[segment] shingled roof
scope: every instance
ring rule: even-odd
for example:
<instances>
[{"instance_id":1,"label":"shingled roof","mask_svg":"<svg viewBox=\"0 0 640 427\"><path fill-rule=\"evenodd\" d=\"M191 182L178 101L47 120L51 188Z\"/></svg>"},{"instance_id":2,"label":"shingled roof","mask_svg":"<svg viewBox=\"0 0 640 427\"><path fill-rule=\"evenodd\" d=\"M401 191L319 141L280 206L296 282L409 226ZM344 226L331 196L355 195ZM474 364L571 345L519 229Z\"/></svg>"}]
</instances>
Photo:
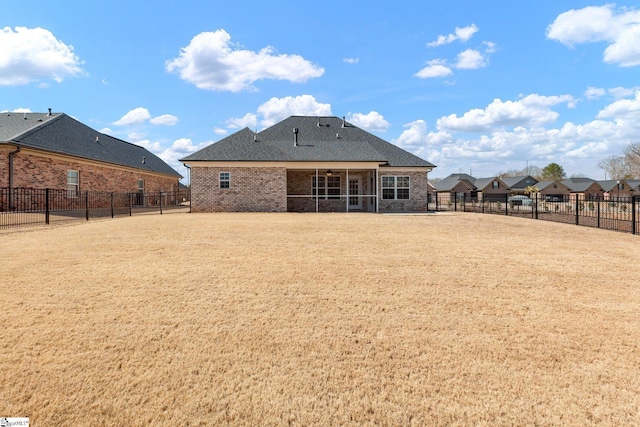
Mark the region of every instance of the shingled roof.
<instances>
[{"instance_id":1,"label":"shingled roof","mask_svg":"<svg viewBox=\"0 0 640 427\"><path fill-rule=\"evenodd\" d=\"M13 145L35 149L118 165L181 178L182 176L158 157L144 148L99 132L63 113L46 114L42 113L0 113L0 143L9 143Z\"/></svg>"},{"instance_id":2,"label":"shingled roof","mask_svg":"<svg viewBox=\"0 0 640 427\"><path fill-rule=\"evenodd\" d=\"M434 165L396 146L337 117L292 116L258 133L246 128L180 160L186 162L209 161L243 161L250 162L261 161L284 162L375 162L395 167L421 167L434 168Z\"/></svg>"}]
</instances>

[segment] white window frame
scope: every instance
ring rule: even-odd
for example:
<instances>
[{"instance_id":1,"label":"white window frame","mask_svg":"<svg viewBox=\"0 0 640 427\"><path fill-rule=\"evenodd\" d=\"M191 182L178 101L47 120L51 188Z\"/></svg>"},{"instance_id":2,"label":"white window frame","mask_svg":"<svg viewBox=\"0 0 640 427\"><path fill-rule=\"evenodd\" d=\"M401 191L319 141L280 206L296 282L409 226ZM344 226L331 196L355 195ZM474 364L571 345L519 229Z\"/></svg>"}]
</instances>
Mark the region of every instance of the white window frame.
<instances>
[{"instance_id":1,"label":"white window frame","mask_svg":"<svg viewBox=\"0 0 640 427\"><path fill-rule=\"evenodd\" d=\"M410 200L411 195L410 192L410 176L403 175L397 176L392 176L386 175L382 177L382 200ZM406 189L406 197L404 197L405 191Z\"/></svg>"},{"instance_id":2,"label":"white window frame","mask_svg":"<svg viewBox=\"0 0 640 427\"><path fill-rule=\"evenodd\" d=\"M230 187L231 179L230 172L219 172L219 188L222 189L229 189Z\"/></svg>"},{"instance_id":3,"label":"white window frame","mask_svg":"<svg viewBox=\"0 0 640 427\"><path fill-rule=\"evenodd\" d=\"M329 176L321 175L313 175L311 182L311 190L314 197L317 195L319 199L340 199L342 181L340 175L333 175ZM319 186L316 185L316 177L321 185ZM330 180L333 183L330 186Z\"/></svg>"},{"instance_id":4,"label":"white window frame","mask_svg":"<svg viewBox=\"0 0 640 427\"><path fill-rule=\"evenodd\" d=\"M79 196L79 170L68 169L67 172L67 197L72 197L74 198ZM75 178L75 182L73 182L72 178Z\"/></svg>"}]
</instances>

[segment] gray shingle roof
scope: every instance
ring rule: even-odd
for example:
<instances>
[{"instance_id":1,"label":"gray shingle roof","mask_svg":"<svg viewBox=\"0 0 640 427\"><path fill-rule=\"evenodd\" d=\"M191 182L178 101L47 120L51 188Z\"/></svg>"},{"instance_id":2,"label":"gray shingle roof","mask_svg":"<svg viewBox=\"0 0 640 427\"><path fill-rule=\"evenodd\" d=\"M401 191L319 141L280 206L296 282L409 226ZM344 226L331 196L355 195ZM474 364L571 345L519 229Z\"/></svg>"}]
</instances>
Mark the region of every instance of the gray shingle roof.
<instances>
[{"instance_id":1,"label":"gray shingle roof","mask_svg":"<svg viewBox=\"0 0 640 427\"><path fill-rule=\"evenodd\" d=\"M559 181L566 186L572 191L581 192L585 191L596 181L590 178L580 177L576 178L570 178Z\"/></svg>"},{"instance_id":2,"label":"gray shingle roof","mask_svg":"<svg viewBox=\"0 0 640 427\"><path fill-rule=\"evenodd\" d=\"M434 184L434 188L439 191L449 191L453 190L460 181L466 181L471 188L475 190L475 183L476 179L468 174L461 173L459 174L452 174L448 176L440 181Z\"/></svg>"},{"instance_id":3,"label":"gray shingle roof","mask_svg":"<svg viewBox=\"0 0 640 427\"><path fill-rule=\"evenodd\" d=\"M538 182L534 177L528 176L523 176L503 177L502 180L509 188L514 189L523 189Z\"/></svg>"},{"instance_id":4,"label":"gray shingle roof","mask_svg":"<svg viewBox=\"0 0 640 427\"><path fill-rule=\"evenodd\" d=\"M65 114L19 113L0 113L0 141L31 148L124 166L142 170L174 176L178 178L183 177L158 157L144 148L99 132L87 126Z\"/></svg>"},{"instance_id":5,"label":"gray shingle roof","mask_svg":"<svg viewBox=\"0 0 640 427\"><path fill-rule=\"evenodd\" d=\"M435 167L434 165L398 147L347 122L337 117L292 116L258 133L246 128L180 160L185 162L198 161L261 161L334 162L374 162L383 163L388 162L389 166L402 167ZM293 143L297 138L297 144Z\"/></svg>"}]
</instances>

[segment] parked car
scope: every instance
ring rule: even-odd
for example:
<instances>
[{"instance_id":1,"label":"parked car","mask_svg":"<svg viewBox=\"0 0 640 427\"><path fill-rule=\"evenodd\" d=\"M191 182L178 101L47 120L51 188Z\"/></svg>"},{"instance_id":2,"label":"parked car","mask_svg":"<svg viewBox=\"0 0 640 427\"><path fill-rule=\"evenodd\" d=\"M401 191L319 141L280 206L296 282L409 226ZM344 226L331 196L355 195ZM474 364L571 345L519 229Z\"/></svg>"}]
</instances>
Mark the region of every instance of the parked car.
<instances>
[{"instance_id":1,"label":"parked car","mask_svg":"<svg viewBox=\"0 0 640 427\"><path fill-rule=\"evenodd\" d=\"M516 196L509 197L508 200L513 206L532 206L533 204L533 200L528 197L524 195L514 195Z\"/></svg>"}]
</instances>

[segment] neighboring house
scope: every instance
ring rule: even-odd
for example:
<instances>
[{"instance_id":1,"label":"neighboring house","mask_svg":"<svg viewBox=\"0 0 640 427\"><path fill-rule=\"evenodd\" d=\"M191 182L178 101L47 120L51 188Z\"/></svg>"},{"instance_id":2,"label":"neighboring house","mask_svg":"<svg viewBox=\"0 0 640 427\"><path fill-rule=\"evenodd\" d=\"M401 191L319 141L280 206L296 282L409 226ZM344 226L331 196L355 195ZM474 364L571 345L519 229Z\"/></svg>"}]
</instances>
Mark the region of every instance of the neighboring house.
<instances>
[{"instance_id":1,"label":"neighboring house","mask_svg":"<svg viewBox=\"0 0 640 427\"><path fill-rule=\"evenodd\" d=\"M462 173L458 174L452 174L435 184L436 192L440 194L446 193L450 193L449 201L453 201L456 197L460 199L464 198L473 201L482 200L486 201L505 200L506 196L509 192L509 188L504 181L497 177L483 178L475 178L467 174Z\"/></svg>"},{"instance_id":2,"label":"neighboring house","mask_svg":"<svg viewBox=\"0 0 640 427\"><path fill-rule=\"evenodd\" d=\"M540 181L534 185L539 191L540 197L544 200L550 202L561 202L569 200L569 195L571 194L571 190L564 184L561 181L558 180L554 181Z\"/></svg>"},{"instance_id":3,"label":"neighboring house","mask_svg":"<svg viewBox=\"0 0 640 427\"><path fill-rule=\"evenodd\" d=\"M474 183L476 179L468 174L460 173L456 174L452 174L433 185L438 195L449 193L450 195L448 201L453 202L457 198L477 199L477 195L478 193Z\"/></svg>"},{"instance_id":4,"label":"neighboring house","mask_svg":"<svg viewBox=\"0 0 640 427\"><path fill-rule=\"evenodd\" d=\"M428 173L436 166L337 117L292 116L260 132L254 132L246 128L182 159L191 171L192 212L242 211L303 212L336 212L343 211L398 212L427 211Z\"/></svg>"},{"instance_id":5,"label":"neighboring house","mask_svg":"<svg viewBox=\"0 0 640 427\"><path fill-rule=\"evenodd\" d=\"M621 179L619 180L609 180L597 181L604 193L603 196L607 199L627 198L633 196L634 194L639 195L640 193L640 180L632 179Z\"/></svg>"},{"instance_id":6,"label":"neighboring house","mask_svg":"<svg viewBox=\"0 0 640 427\"><path fill-rule=\"evenodd\" d=\"M502 177L502 181L508 186L511 195L526 195L526 191L527 187L535 185L539 181L533 177L529 175L525 176Z\"/></svg>"},{"instance_id":7,"label":"neighboring house","mask_svg":"<svg viewBox=\"0 0 640 427\"><path fill-rule=\"evenodd\" d=\"M488 178L479 178L475 180L476 189L482 196L482 200L487 202L498 201L505 201L509 193L509 187L503 180L498 177L490 177Z\"/></svg>"},{"instance_id":8,"label":"neighboring house","mask_svg":"<svg viewBox=\"0 0 640 427\"><path fill-rule=\"evenodd\" d=\"M582 177L577 178L570 178L559 181L563 184L570 190L570 194L582 194L586 200L594 200L603 196L603 189L600 184L596 181L590 178Z\"/></svg>"},{"instance_id":9,"label":"neighboring house","mask_svg":"<svg viewBox=\"0 0 640 427\"><path fill-rule=\"evenodd\" d=\"M144 148L101 133L62 113L6 113L0 113L0 188L49 188L57 190L66 190L69 195L79 195L82 191L135 192L177 191L182 176L159 158ZM0 203L4 205L8 202L2 199Z\"/></svg>"}]
</instances>

